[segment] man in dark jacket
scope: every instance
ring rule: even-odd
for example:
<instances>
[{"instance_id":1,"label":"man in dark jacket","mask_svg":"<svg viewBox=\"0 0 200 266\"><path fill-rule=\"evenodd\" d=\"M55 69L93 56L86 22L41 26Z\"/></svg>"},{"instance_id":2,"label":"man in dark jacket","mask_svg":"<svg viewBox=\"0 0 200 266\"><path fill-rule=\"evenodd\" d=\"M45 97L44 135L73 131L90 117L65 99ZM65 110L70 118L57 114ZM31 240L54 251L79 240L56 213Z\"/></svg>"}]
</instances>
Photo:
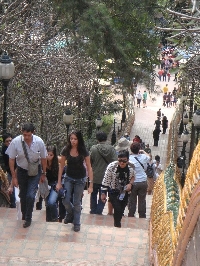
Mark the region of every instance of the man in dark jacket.
<instances>
[{"instance_id":1,"label":"man in dark jacket","mask_svg":"<svg viewBox=\"0 0 200 266\"><path fill-rule=\"evenodd\" d=\"M98 144L91 147L90 154L91 163L93 171L93 192L91 193L90 210L91 208L90 213L93 214L97 214L101 215L103 211L106 202L102 202L101 197L101 186L105 171L108 165L112 162L117 160L117 155L115 150L114 147L109 144L106 143L107 138L107 134L101 131L97 132L96 137Z\"/></svg>"},{"instance_id":2,"label":"man in dark jacket","mask_svg":"<svg viewBox=\"0 0 200 266\"><path fill-rule=\"evenodd\" d=\"M160 129L161 125L161 119L158 115L157 120L156 119L154 124L156 128Z\"/></svg>"},{"instance_id":3,"label":"man in dark jacket","mask_svg":"<svg viewBox=\"0 0 200 266\"><path fill-rule=\"evenodd\" d=\"M153 132L154 144L153 146L158 146L159 136L161 131L160 128L158 128L156 127Z\"/></svg>"}]
</instances>

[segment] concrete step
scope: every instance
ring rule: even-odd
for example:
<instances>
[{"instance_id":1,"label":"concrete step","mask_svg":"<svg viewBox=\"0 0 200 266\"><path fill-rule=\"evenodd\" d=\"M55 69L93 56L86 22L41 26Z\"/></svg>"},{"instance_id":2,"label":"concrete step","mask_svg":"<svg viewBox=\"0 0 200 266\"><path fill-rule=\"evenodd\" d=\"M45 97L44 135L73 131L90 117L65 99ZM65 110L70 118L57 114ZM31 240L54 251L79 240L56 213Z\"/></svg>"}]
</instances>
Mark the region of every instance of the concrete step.
<instances>
[{"instance_id":1,"label":"concrete step","mask_svg":"<svg viewBox=\"0 0 200 266\"><path fill-rule=\"evenodd\" d=\"M113 225L113 217L110 215L91 215L86 213L82 213L81 220L81 231L77 233L73 231L71 224L65 225L64 223L52 222L45 222L45 208L39 211L34 210L33 215L33 220L31 226L25 229L22 227L23 221L16 221L16 209L5 208L1 208L0 215L0 266L3 265L148 265L148 231L149 219L143 219L123 217L122 222L122 228L115 228Z\"/></svg>"},{"instance_id":2,"label":"concrete step","mask_svg":"<svg viewBox=\"0 0 200 266\"><path fill-rule=\"evenodd\" d=\"M15 266L22 265L42 265L81 265L95 265L102 266L123 265L144 266L149 265L148 251L149 247L149 241L148 234L150 210L152 196L147 196L147 219L143 219L127 217L128 212L127 207L122 220L122 228L116 228L113 226L114 222L112 215L107 215L107 204L105 207L102 215L89 214L90 208L90 196L85 190L82 202L83 209L81 216L81 231L77 233L73 231L72 224L67 224L55 222L46 222L46 209L43 202L43 207L41 211L34 208L33 215L33 220L31 226L25 229L22 227L23 221L17 221L16 209L6 208L4 207L0 208L0 266L11 265Z\"/></svg>"}]
</instances>

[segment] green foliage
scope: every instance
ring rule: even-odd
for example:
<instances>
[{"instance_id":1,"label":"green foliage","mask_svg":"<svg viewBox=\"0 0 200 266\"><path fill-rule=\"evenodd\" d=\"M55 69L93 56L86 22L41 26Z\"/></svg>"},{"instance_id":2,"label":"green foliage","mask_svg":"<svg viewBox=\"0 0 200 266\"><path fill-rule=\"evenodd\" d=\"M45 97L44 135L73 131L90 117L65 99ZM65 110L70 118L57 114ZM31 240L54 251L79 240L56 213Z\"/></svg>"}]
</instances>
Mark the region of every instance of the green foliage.
<instances>
[{"instance_id":1,"label":"green foliage","mask_svg":"<svg viewBox=\"0 0 200 266\"><path fill-rule=\"evenodd\" d=\"M193 41L191 37L192 36L186 36L185 41L185 43L186 49L193 45Z\"/></svg>"},{"instance_id":2,"label":"green foliage","mask_svg":"<svg viewBox=\"0 0 200 266\"><path fill-rule=\"evenodd\" d=\"M103 131L108 134L110 133L113 123L114 118L113 115L106 115L102 117L103 123L101 129Z\"/></svg>"},{"instance_id":3,"label":"green foliage","mask_svg":"<svg viewBox=\"0 0 200 266\"><path fill-rule=\"evenodd\" d=\"M130 86L132 78L135 77L135 71L134 62L140 65L140 71L152 72L153 68L152 65L157 61L157 50L154 48L157 47L158 40L155 34L149 34L150 30L154 27L154 6L156 6L157 2L156 0L141 1L137 0L132 1L122 0L114 1L110 0L102 1L55 1L56 7L62 12L63 20L67 21L66 27L71 30L74 29L72 38L75 46L85 52L97 62L98 67L97 72L99 77L113 77L113 75L123 77L125 86ZM112 59L112 64L107 64L106 59ZM109 69L109 73L105 69Z\"/></svg>"},{"instance_id":4,"label":"green foliage","mask_svg":"<svg viewBox=\"0 0 200 266\"><path fill-rule=\"evenodd\" d=\"M113 125L113 121L114 119L113 115L106 115L102 117L103 123L101 128L99 129L104 132L108 135L110 132ZM84 139L86 146L88 150L92 147L90 146L97 144L96 138L96 134L97 130L98 129L94 128L90 137L89 138L85 135Z\"/></svg>"}]
</instances>

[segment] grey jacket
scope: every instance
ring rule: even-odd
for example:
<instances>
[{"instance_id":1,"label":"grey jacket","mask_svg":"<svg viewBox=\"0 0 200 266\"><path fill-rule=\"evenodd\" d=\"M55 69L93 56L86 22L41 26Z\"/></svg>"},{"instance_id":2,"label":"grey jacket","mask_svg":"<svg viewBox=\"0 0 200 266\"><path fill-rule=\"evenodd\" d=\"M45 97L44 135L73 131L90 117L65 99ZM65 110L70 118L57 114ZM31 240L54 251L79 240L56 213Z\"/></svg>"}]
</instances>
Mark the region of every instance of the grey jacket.
<instances>
[{"instance_id":1,"label":"grey jacket","mask_svg":"<svg viewBox=\"0 0 200 266\"><path fill-rule=\"evenodd\" d=\"M108 144L105 142L100 142L99 144L95 145L92 146L90 150L90 155L91 163L93 171L93 182L97 184L101 184L104 176L105 171L109 163L110 163L117 160L117 155L116 151L112 145Z\"/></svg>"}]
</instances>

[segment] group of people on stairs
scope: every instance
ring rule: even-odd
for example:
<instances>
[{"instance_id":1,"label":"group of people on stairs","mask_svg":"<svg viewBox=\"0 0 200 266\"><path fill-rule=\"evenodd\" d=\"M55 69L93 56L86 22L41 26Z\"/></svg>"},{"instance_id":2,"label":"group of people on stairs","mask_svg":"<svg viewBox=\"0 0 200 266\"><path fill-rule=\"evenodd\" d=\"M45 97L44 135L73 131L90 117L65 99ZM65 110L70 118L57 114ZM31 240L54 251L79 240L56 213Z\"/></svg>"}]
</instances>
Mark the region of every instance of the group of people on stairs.
<instances>
[{"instance_id":1,"label":"group of people on stairs","mask_svg":"<svg viewBox=\"0 0 200 266\"><path fill-rule=\"evenodd\" d=\"M86 148L81 131L74 130L69 134L66 146L65 145L58 157L57 151L55 146L46 146L41 138L35 134L35 126L31 123L27 122L22 127L22 134L12 139L11 135L4 136L4 155L6 161L10 184L10 192L13 197L12 203L15 203L14 187L19 187L19 194L23 224L24 229L32 224L32 215L37 191L42 187L41 195L45 195L46 217L46 222L55 222L64 220L65 224L73 223L73 231L78 232L81 228L81 216L83 192L87 181L88 183L88 193L91 193L91 197L90 214L102 215L108 197L109 213L113 213L115 227L121 227L121 222L126 206L128 209L128 217L135 217L137 206L138 210L139 218L146 218L146 194L152 192L153 188L148 189L149 186L147 180L152 177L147 176L147 168L151 161L150 146L144 144L137 134L132 141L128 140L129 135L118 140L118 145L115 147L107 143L107 134L98 130L96 136L97 144L92 146L89 152ZM158 177L155 172L152 181ZM158 168L155 163L154 170Z\"/></svg>"}]
</instances>

